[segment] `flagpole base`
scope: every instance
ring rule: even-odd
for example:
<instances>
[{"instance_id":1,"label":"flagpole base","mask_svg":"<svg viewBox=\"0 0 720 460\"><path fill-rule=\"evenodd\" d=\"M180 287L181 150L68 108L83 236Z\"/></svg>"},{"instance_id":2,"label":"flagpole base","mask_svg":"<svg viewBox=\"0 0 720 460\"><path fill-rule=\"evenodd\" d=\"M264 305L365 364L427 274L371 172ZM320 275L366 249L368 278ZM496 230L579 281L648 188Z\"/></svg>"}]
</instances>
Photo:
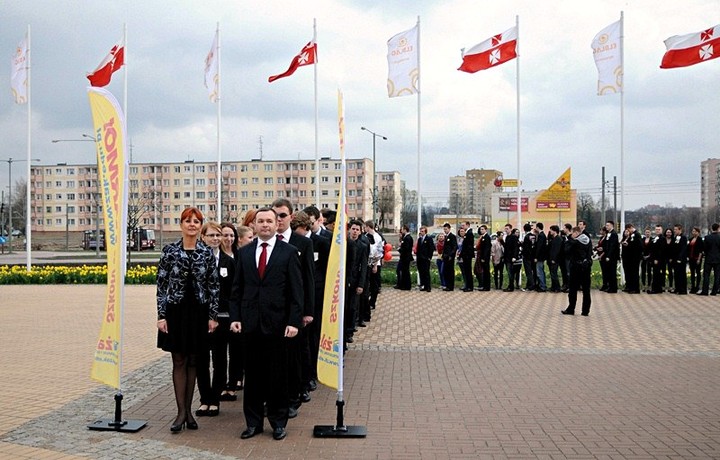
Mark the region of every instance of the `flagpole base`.
<instances>
[{"instance_id":1,"label":"flagpole base","mask_svg":"<svg viewBox=\"0 0 720 460\"><path fill-rule=\"evenodd\" d=\"M367 435L367 430L365 426L350 426L338 427L331 425L315 425L312 436L320 438L365 438Z\"/></svg>"},{"instance_id":2,"label":"flagpole base","mask_svg":"<svg viewBox=\"0 0 720 460\"><path fill-rule=\"evenodd\" d=\"M344 423L343 413L344 401L340 399L336 402L337 410L337 421L336 425L315 425L312 436L322 438L363 438L367 436L367 429L363 426L346 426Z\"/></svg>"},{"instance_id":3,"label":"flagpole base","mask_svg":"<svg viewBox=\"0 0 720 460\"><path fill-rule=\"evenodd\" d=\"M88 429L98 431L136 432L147 426L147 421L137 420L122 420L122 415L121 402L123 398L122 394L119 391L115 396L115 415L114 419L99 419L87 425Z\"/></svg>"}]
</instances>

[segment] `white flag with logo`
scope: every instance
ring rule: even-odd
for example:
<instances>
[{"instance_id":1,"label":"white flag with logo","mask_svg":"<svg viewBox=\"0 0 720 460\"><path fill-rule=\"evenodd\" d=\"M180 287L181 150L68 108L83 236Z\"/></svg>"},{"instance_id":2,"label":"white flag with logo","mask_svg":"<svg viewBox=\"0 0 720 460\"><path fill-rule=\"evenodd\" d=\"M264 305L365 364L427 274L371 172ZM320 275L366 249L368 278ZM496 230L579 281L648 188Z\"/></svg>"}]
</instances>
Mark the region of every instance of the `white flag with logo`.
<instances>
[{"instance_id":1,"label":"white flag with logo","mask_svg":"<svg viewBox=\"0 0 720 460\"><path fill-rule=\"evenodd\" d=\"M598 71L598 95L604 95L617 93L623 91L623 71L621 33L621 19L600 31L593 40L592 45L594 58Z\"/></svg>"},{"instance_id":2,"label":"white flag with logo","mask_svg":"<svg viewBox=\"0 0 720 460\"><path fill-rule=\"evenodd\" d=\"M17 47L15 54L12 59L11 64L11 88L16 104L23 104L27 103L27 88L28 84L27 77L28 54L27 43L27 38L24 38Z\"/></svg>"},{"instance_id":3,"label":"white flag with logo","mask_svg":"<svg viewBox=\"0 0 720 460\"><path fill-rule=\"evenodd\" d=\"M219 74L218 51L218 35L217 31L211 48L205 60L205 76L204 83L209 93L209 97L212 102L217 102L219 95Z\"/></svg>"},{"instance_id":4,"label":"white flag with logo","mask_svg":"<svg viewBox=\"0 0 720 460\"><path fill-rule=\"evenodd\" d=\"M418 27L417 25L411 29L400 33L392 37L388 42L388 65L389 69L387 85L389 97L394 97L410 95L418 93L419 68L418 51Z\"/></svg>"}]
</instances>

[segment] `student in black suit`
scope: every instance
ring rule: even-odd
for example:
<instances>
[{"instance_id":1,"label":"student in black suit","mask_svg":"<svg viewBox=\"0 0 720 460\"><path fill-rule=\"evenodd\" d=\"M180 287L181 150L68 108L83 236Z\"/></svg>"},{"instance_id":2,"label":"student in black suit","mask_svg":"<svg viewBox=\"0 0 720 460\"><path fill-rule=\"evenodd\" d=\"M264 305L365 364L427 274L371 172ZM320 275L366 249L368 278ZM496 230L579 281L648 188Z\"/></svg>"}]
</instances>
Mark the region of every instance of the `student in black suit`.
<instances>
[{"instance_id":1,"label":"student in black suit","mask_svg":"<svg viewBox=\"0 0 720 460\"><path fill-rule=\"evenodd\" d=\"M608 221L605 227L607 231L606 243L603 257L605 261L607 273L608 285L607 293L617 293L617 267L619 259L619 245L620 241L617 233L614 228L614 221Z\"/></svg>"},{"instance_id":2,"label":"student in black suit","mask_svg":"<svg viewBox=\"0 0 720 460\"><path fill-rule=\"evenodd\" d=\"M309 237L299 235L291 230L290 223L293 217L293 207L289 200L281 198L275 200L271 205L277 216L277 236L297 248L301 266L303 297L303 314L301 328L297 338L291 340L290 355L289 391L291 403L290 418L294 418L302 402L310 402L310 396L305 389L310 379L309 359L310 355L309 343L306 328L314 321L315 295L315 288L314 273L315 269L313 244Z\"/></svg>"},{"instance_id":3,"label":"student in black suit","mask_svg":"<svg viewBox=\"0 0 720 460\"><path fill-rule=\"evenodd\" d=\"M484 291L489 291L491 285L490 262L491 258L492 240L487 230L487 226L483 224L479 227L480 231L476 247L477 253L476 257L475 270L479 285L477 290Z\"/></svg>"},{"instance_id":4,"label":"student in black suit","mask_svg":"<svg viewBox=\"0 0 720 460\"><path fill-rule=\"evenodd\" d=\"M317 384L317 360L319 351L320 331L322 317L325 281L330 249L330 241L326 238L312 232L312 226L316 223L315 219L303 210L294 214L290 225L293 232L301 236L310 238L313 244L315 271L314 275L315 283L315 300L314 319L306 328L309 354L305 354L301 356L304 369L307 375L303 375L303 381L307 392L316 390Z\"/></svg>"},{"instance_id":5,"label":"student in black suit","mask_svg":"<svg viewBox=\"0 0 720 460\"><path fill-rule=\"evenodd\" d=\"M637 231L632 223L625 224L626 236L621 243L622 250L621 253L623 269L625 274L626 281L625 292L635 294L640 293L640 280L639 271L642 258L643 244L641 234Z\"/></svg>"},{"instance_id":6,"label":"student in black suit","mask_svg":"<svg viewBox=\"0 0 720 460\"><path fill-rule=\"evenodd\" d=\"M445 234L445 243L442 256L443 262L443 277L445 281L445 286L442 290L449 291L453 291L455 283L455 259L458 246L456 236L450 231L451 227L449 223L445 223L443 226L443 231Z\"/></svg>"},{"instance_id":7,"label":"student in black suit","mask_svg":"<svg viewBox=\"0 0 720 460\"><path fill-rule=\"evenodd\" d=\"M674 237L673 242L674 248L673 271L675 278L675 294L682 295L687 295L687 275L688 245L686 236L683 233L683 226L679 224L674 224Z\"/></svg>"},{"instance_id":8,"label":"student in black suit","mask_svg":"<svg viewBox=\"0 0 720 460\"><path fill-rule=\"evenodd\" d=\"M506 232L504 251L504 259L506 264L506 268L508 273L509 283L507 288L502 291L506 292L510 292L514 291L518 272L520 268L518 265L516 268L516 262L519 256L519 249L520 245L518 237L513 231L512 225L508 223L504 226ZM518 288L520 288L518 283Z\"/></svg>"},{"instance_id":9,"label":"student in black suit","mask_svg":"<svg viewBox=\"0 0 720 460\"><path fill-rule=\"evenodd\" d=\"M703 239L705 258L703 272L703 277L702 290L697 294L707 296L709 293L710 272L713 271L713 282L711 294L715 296L720 288L720 224L714 222L711 227L712 231Z\"/></svg>"},{"instance_id":10,"label":"student in black suit","mask_svg":"<svg viewBox=\"0 0 720 460\"><path fill-rule=\"evenodd\" d=\"M413 245L413 239L409 232L409 228L407 225L403 225L401 229L401 241L399 249L398 277L397 284L397 288L403 290L411 290L410 264L413 259L412 253Z\"/></svg>"},{"instance_id":11,"label":"student in black suit","mask_svg":"<svg viewBox=\"0 0 720 460\"><path fill-rule=\"evenodd\" d=\"M431 292L431 285L430 268L435 250L435 244L431 235L427 235L427 226L421 226L418 238L417 249L417 267L420 280L420 290L428 292Z\"/></svg>"},{"instance_id":12,"label":"student in black suit","mask_svg":"<svg viewBox=\"0 0 720 460\"><path fill-rule=\"evenodd\" d=\"M267 418L273 429L273 439L278 440L285 438L290 404L288 390L288 352L289 340L296 336L301 325L303 302L301 267L296 248L276 238L277 216L272 208L261 208L256 212L255 227L258 239L240 249L236 267L236 274L230 301L231 331L245 334L245 356L246 372L243 407L247 428L241 435L241 439L247 439L263 432L263 413L265 403L267 408Z\"/></svg>"},{"instance_id":13,"label":"student in black suit","mask_svg":"<svg viewBox=\"0 0 720 460\"><path fill-rule=\"evenodd\" d=\"M473 290L472 260L474 257L475 246L474 248L474 236L469 222L465 222L461 224L461 230L464 230L464 233L458 261L461 271L464 283L463 292L472 292Z\"/></svg>"}]
</instances>

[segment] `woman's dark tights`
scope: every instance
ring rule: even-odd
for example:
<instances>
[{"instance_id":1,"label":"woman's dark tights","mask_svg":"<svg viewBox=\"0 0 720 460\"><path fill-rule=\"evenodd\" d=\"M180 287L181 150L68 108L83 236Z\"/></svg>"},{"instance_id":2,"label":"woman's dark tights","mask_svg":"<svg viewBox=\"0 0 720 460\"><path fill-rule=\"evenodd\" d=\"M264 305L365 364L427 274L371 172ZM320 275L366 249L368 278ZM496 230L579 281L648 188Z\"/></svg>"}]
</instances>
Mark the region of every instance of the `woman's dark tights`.
<instances>
[{"instance_id":1,"label":"woman's dark tights","mask_svg":"<svg viewBox=\"0 0 720 460\"><path fill-rule=\"evenodd\" d=\"M177 416L173 424L176 425L186 422L190 423L195 422L191 410L197 371L196 368L196 354L190 354L180 353L172 352L173 372L173 383L177 408L178 410Z\"/></svg>"}]
</instances>

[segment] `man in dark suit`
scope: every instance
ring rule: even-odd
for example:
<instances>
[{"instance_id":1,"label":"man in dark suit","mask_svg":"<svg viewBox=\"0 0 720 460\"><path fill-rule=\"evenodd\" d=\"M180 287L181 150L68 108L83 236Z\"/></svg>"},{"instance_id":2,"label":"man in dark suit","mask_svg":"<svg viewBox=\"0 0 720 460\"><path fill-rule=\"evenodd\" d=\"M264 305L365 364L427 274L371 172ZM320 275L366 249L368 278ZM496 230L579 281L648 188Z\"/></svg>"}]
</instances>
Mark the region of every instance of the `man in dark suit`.
<instances>
[{"instance_id":1,"label":"man in dark suit","mask_svg":"<svg viewBox=\"0 0 720 460\"><path fill-rule=\"evenodd\" d=\"M278 238L289 243L297 249L301 266L303 297L303 315L301 329L296 338L291 340L290 359L289 387L291 404L290 418L294 418L302 402L310 402L310 396L305 389L309 383L310 377L309 360L310 354L308 336L306 328L314 321L315 313L314 251L312 242L309 237L299 235L291 230L290 223L293 217L292 205L289 200L282 198L275 200L272 204L272 209L277 213L277 232Z\"/></svg>"},{"instance_id":2,"label":"man in dark suit","mask_svg":"<svg viewBox=\"0 0 720 460\"><path fill-rule=\"evenodd\" d=\"M490 236L487 231L487 226L483 224L480 227L480 233L478 237L476 263L479 283L478 290L483 291L490 291L491 282L490 265L492 241Z\"/></svg>"},{"instance_id":3,"label":"man in dark suit","mask_svg":"<svg viewBox=\"0 0 720 460\"><path fill-rule=\"evenodd\" d=\"M346 291L344 317L344 325L345 331L344 338L346 343L353 343L357 324L356 315L359 301L359 297L363 294L367 272L369 256L368 247L360 240L360 236L362 227L362 222L355 220L351 220L349 224L347 243L346 266Z\"/></svg>"},{"instance_id":4,"label":"man in dark suit","mask_svg":"<svg viewBox=\"0 0 720 460\"><path fill-rule=\"evenodd\" d=\"M607 293L617 293L617 267L619 259L619 240L618 235L614 228L614 221L608 221L605 226L607 234L603 257L604 259L607 272L608 286Z\"/></svg>"},{"instance_id":5,"label":"man in dark suit","mask_svg":"<svg viewBox=\"0 0 720 460\"><path fill-rule=\"evenodd\" d=\"M430 268L435 249L435 245L432 237L427 234L427 226L421 226L419 233L417 247L417 267L420 280L420 290L428 292L431 292L431 287Z\"/></svg>"},{"instance_id":6,"label":"man in dark suit","mask_svg":"<svg viewBox=\"0 0 720 460\"><path fill-rule=\"evenodd\" d=\"M716 295L720 286L720 224L714 222L711 227L712 232L704 237L703 243L705 258L703 273L703 277L702 290L697 294L707 296L709 293L709 288L710 272L714 271L714 279L711 294Z\"/></svg>"},{"instance_id":7,"label":"man in dark suit","mask_svg":"<svg viewBox=\"0 0 720 460\"><path fill-rule=\"evenodd\" d=\"M445 223L443 226L443 231L445 234L445 242L442 255L443 263L443 276L445 283L444 291L453 291L455 282L455 259L458 246L456 236L451 231L451 227L449 223Z\"/></svg>"},{"instance_id":8,"label":"man in dark suit","mask_svg":"<svg viewBox=\"0 0 720 460\"><path fill-rule=\"evenodd\" d=\"M505 237L504 256L507 271L509 279L508 287L504 289L504 292L512 292L515 288L516 271L521 268L515 264L519 256L520 245L518 236L513 231L512 225L508 223L504 226L506 235Z\"/></svg>"},{"instance_id":9,"label":"man in dark suit","mask_svg":"<svg viewBox=\"0 0 720 460\"><path fill-rule=\"evenodd\" d=\"M469 222L462 223L460 228L465 231L459 257L459 264L465 285L463 287L463 292L473 292L472 260L474 257L474 236Z\"/></svg>"},{"instance_id":10,"label":"man in dark suit","mask_svg":"<svg viewBox=\"0 0 720 460\"><path fill-rule=\"evenodd\" d=\"M652 266L652 283L651 288L646 292L649 294L658 294L663 292L663 286L665 278L665 265L666 261L665 252L665 240L663 226L658 224L659 225L655 225L655 234L652 239L650 245L650 259Z\"/></svg>"},{"instance_id":11,"label":"man in dark suit","mask_svg":"<svg viewBox=\"0 0 720 460\"><path fill-rule=\"evenodd\" d=\"M247 439L263 432L264 406L267 405L267 418L273 429L273 439L278 440L285 438L289 407L288 380L288 343L297 334L302 322L302 278L297 249L277 238L277 215L270 207L257 210L255 221L255 228L258 238L241 249L236 264L235 278L230 301L230 331L245 334L245 382L243 406L247 427L241 434L241 439Z\"/></svg>"},{"instance_id":12,"label":"man in dark suit","mask_svg":"<svg viewBox=\"0 0 720 460\"><path fill-rule=\"evenodd\" d=\"M309 206L302 211L308 215L310 226L310 237L313 243L315 267L315 302L314 321L310 323L309 327L310 369L310 379L308 383L308 391L314 391L317 387L317 363L323 311L324 293L327 268L329 257L331 233L322 227L322 216L319 211L315 206Z\"/></svg>"},{"instance_id":13,"label":"man in dark suit","mask_svg":"<svg viewBox=\"0 0 720 460\"><path fill-rule=\"evenodd\" d=\"M679 224L674 224L673 255L673 271L675 279L675 294L682 295L687 295L687 271L688 249L687 239L683 232L683 226Z\"/></svg>"},{"instance_id":14,"label":"man in dark suit","mask_svg":"<svg viewBox=\"0 0 720 460\"><path fill-rule=\"evenodd\" d=\"M534 231L536 238L533 250L533 259L535 263L536 289L539 292L546 292L547 288L546 283L545 271L544 267L548 252L547 239L544 229L544 224L541 222L537 222L535 226Z\"/></svg>"},{"instance_id":15,"label":"man in dark suit","mask_svg":"<svg viewBox=\"0 0 720 460\"><path fill-rule=\"evenodd\" d=\"M640 263L642 259L643 244L641 234L636 229L632 223L625 224L626 235L623 239L621 244L622 250L622 264L626 279L625 292L637 295L640 291L640 276L639 278Z\"/></svg>"},{"instance_id":16,"label":"man in dark suit","mask_svg":"<svg viewBox=\"0 0 720 460\"><path fill-rule=\"evenodd\" d=\"M412 253L413 245L413 239L409 232L409 228L407 225L403 225L401 229L401 241L399 249L398 276L397 288L403 290L411 290L410 264L413 259Z\"/></svg>"}]
</instances>

